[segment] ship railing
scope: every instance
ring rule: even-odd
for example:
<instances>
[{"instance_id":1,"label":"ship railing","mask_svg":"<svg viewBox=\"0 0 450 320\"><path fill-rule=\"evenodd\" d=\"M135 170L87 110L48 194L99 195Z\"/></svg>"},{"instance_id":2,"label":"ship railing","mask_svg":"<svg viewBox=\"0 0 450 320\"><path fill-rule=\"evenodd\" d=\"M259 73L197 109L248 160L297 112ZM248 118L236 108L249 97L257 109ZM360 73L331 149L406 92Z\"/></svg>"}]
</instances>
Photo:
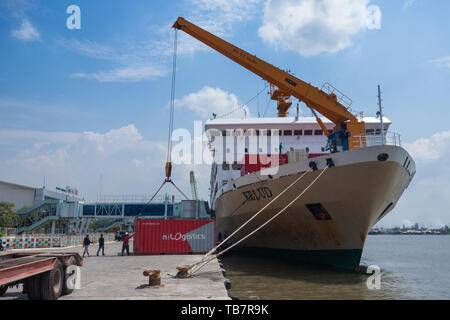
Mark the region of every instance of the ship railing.
<instances>
[{"instance_id":1,"label":"ship railing","mask_svg":"<svg viewBox=\"0 0 450 320\"><path fill-rule=\"evenodd\" d=\"M397 133L393 132L384 132L382 133L368 134L358 135L353 137L352 141L357 148L385 145L390 145L397 146L401 147L401 135Z\"/></svg>"},{"instance_id":2,"label":"ship railing","mask_svg":"<svg viewBox=\"0 0 450 320\"><path fill-rule=\"evenodd\" d=\"M353 112L350 106L352 105L352 99L351 99L344 94L339 90L329 83L327 82L322 85L322 86L321 90L329 95L335 95L336 97L337 102L338 102L346 107L349 112Z\"/></svg>"}]
</instances>

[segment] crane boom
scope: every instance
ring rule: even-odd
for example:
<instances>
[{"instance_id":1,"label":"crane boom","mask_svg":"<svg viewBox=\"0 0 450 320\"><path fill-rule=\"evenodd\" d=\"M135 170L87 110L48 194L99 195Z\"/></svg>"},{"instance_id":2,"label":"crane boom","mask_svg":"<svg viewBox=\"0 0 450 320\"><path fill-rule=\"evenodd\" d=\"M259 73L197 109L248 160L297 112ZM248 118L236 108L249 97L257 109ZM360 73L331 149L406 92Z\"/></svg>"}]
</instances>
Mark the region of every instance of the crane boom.
<instances>
[{"instance_id":1,"label":"crane boom","mask_svg":"<svg viewBox=\"0 0 450 320\"><path fill-rule=\"evenodd\" d=\"M278 101L278 110L279 116L287 116L287 111L292 103L287 100L292 96L302 101L309 107L317 111L337 125L334 131L344 131L345 138L352 136L364 135L365 131L365 127L364 122L360 121L344 106L339 101L334 93L329 94L266 62L199 27L183 18L179 17L172 27L183 31L239 64L278 88L271 92L273 99ZM351 143L351 138L348 142L348 149L359 148L361 144Z\"/></svg>"}]
</instances>

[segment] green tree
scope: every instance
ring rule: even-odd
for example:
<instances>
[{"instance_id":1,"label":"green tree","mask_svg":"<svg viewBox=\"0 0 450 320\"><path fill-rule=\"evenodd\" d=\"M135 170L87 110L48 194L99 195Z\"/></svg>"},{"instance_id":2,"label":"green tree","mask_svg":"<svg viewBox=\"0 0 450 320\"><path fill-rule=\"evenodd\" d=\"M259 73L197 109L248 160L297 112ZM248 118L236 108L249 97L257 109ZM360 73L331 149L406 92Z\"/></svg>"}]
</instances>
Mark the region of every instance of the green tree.
<instances>
[{"instance_id":1,"label":"green tree","mask_svg":"<svg viewBox=\"0 0 450 320\"><path fill-rule=\"evenodd\" d=\"M17 216L13 208L14 208L14 204L13 203L5 202L0 202L0 227L5 228L12 228L16 227L17 221Z\"/></svg>"},{"instance_id":2,"label":"green tree","mask_svg":"<svg viewBox=\"0 0 450 320\"><path fill-rule=\"evenodd\" d=\"M32 207L28 206L25 205L18 210L16 212L24 211Z\"/></svg>"}]
</instances>

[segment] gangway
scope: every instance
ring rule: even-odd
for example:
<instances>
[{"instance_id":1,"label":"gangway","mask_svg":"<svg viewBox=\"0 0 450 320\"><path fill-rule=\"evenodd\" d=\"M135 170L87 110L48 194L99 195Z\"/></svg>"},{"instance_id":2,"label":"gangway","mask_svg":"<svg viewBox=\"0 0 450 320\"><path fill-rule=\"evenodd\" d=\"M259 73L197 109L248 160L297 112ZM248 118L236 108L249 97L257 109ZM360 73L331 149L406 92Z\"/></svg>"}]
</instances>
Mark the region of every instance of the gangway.
<instances>
[{"instance_id":1,"label":"gangway","mask_svg":"<svg viewBox=\"0 0 450 320\"><path fill-rule=\"evenodd\" d=\"M17 229L18 233L28 233L44 226L48 223L52 222L52 235L54 232L57 221L62 222L66 227L65 232L82 234L86 233L92 220L97 219L113 219L119 223L126 223L131 221L137 216L143 216L156 219L166 219L189 218L194 219L209 218L209 208L206 202L201 200L183 200L176 202L174 198L166 196L164 202L156 202L148 204L144 202L132 203L134 202L122 202L106 203L102 202L86 203L77 201L69 202L62 200L46 200L28 209L18 211L18 224ZM110 225L107 229L115 227Z\"/></svg>"}]
</instances>

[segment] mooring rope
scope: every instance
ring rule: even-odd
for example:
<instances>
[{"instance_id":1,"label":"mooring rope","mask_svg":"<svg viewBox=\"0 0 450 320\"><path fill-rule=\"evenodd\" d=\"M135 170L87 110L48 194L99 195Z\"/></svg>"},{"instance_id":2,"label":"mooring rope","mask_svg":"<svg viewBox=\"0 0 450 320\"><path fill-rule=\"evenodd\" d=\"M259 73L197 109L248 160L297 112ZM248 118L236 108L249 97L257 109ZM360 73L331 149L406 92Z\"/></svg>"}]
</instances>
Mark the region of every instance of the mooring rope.
<instances>
[{"instance_id":1,"label":"mooring rope","mask_svg":"<svg viewBox=\"0 0 450 320\"><path fill-rule=\"evenodd\" d=\"M303 195L325 172L329 167L325 167L322 171L303 191L288 204L276 214L256 229L223 251L209 257L220 245L225 242L225 240L220 244L208 252L198 263L194 264L189 268L194 270L191 270L190 274L191 276L202 268L208 263L226 252L258 231L269 223L281 214ZM296 180L286 189L281 193L267 205L251 218L243 225L230 235L227 240L233 235L239 231L245 225L271 204L275 200L285 192L304 176L304 175L311 170L309 168L302 176ZM208 256L210 259L205 260ZM194 269L197 265L198 267Z\"/></svg>"},{"instance_id":2,"label":"mooring rope","mask_svg":"<svg viewBox=\"0 0 450 320\"><path fill-rule=\"evenodd\" d=\"M312 169L309 169L306 171L299 177L293 182L284 190L273 199L255 214L242 225L226 238L219 244L215 247L205 254L205 256L207 256L211 254L217 250L223 244L231 238L244 227L255 218L264 210L274 202L292 187L306 175Z\"/></svg>"}]
</instances>

